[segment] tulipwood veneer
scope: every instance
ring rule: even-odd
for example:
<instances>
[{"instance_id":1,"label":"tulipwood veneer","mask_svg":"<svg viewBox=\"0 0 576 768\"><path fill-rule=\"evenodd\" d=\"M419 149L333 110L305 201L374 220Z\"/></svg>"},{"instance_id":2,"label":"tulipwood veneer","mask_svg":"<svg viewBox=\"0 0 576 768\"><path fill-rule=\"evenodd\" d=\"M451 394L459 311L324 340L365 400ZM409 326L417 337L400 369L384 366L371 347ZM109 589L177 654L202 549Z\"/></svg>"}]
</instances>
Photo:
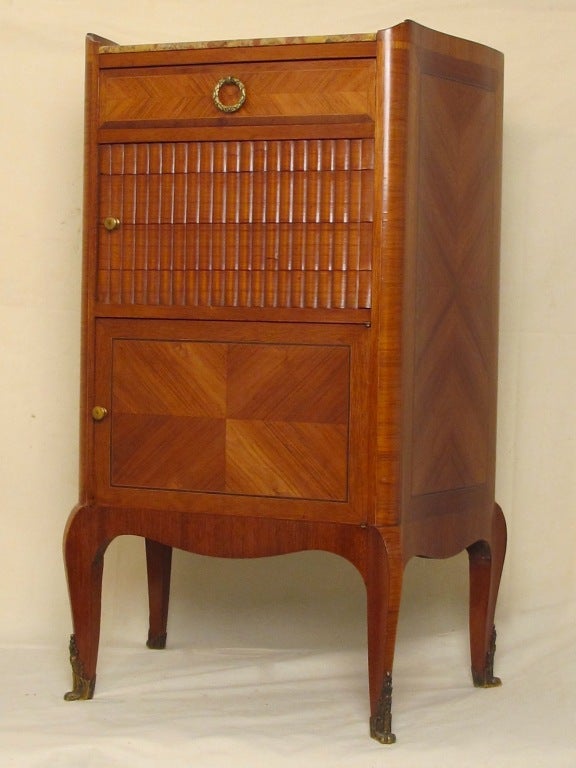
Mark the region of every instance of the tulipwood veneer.
<instances>
[{"instance_id":1,"label":"tulipwood veneer","mask_svg":"<svg viewBox=\"0 0 576 768\"><path fill-rule=\"evenodd\" d=\"M150 610L149 647L165 647L172 548L230 558L257 557L319 548L343 556L356 566L366 581L371 734L384 744L394 741L391 725L392 667L404 565L414 556L444 558L468 549L470 566L470 635L473 683L494 687L494 614L506 543L506 525L494 497L503 56L489 48L429 30L409 21L373 35L122 47L92 35L87 37L82 389L80 498L65 527L64 548L74 628L70 646L74 680L68 700L91 698L95 686L104 552L112 539L128 533L146 540Z\"/></svg>"}]
</instances>

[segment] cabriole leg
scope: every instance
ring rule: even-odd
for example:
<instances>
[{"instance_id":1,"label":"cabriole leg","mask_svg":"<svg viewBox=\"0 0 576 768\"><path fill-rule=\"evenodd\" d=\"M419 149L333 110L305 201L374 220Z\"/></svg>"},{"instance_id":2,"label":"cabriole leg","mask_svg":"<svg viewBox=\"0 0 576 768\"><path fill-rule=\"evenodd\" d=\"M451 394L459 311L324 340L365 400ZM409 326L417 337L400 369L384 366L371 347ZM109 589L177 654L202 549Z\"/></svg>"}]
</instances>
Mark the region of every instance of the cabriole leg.
<instances>
[{"instance_id":1,"label":"cabriole leg","mask_svg":"<svg viewBox=\"0 0 576 768\"><path fill-rule=\"evenodd\" d=\"M70 659L73 675L73 687L65 696L66 701L72 701L92 698L95 686L100 627L103 557L108 541L103 541L98 535L98 527L93 523L97 512L82 507L72 512L64 537L64 551L74 631L70 639Z\"/></svg>"},{"instance_id":2,"label":"cabriole leg","mask_svg":"<svg viewBox=\"0 0 576 768\"><path fill-rule=\"evenodd\" d=\"M386 541L376 529L371 543L368 569L366 581L368 604L368 659L371 707L370 730L371 736L382 744L393 744L397 739L392 731L392 671L403 574L403 565L396 533L387 534Z\"/></svg>"},{"instance_id":3,"label":"cabriole leg","mask_svg":"<svg viewBox=\"0 0 576 768\"><path fill-rule=\"evenodd\" d=\"M494 618L499 586L505 557L507 535L505 519L499 506L495 505L490 541L479 541L468 548L470 571L470 641L473 683L477 687L495 687L501 684L500 678L494 676L494 658L496 643L496 633L494 625Z\"/></svg>"}]
</instances>

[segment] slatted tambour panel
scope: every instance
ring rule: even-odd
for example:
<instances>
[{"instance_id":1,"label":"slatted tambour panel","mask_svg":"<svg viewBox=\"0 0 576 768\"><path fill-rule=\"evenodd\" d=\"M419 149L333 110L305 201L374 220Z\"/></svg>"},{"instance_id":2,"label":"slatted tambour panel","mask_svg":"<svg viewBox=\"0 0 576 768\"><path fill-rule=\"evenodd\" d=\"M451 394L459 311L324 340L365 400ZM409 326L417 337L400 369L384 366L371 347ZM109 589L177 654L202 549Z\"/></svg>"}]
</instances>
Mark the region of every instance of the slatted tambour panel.
<instances>
[{"instance_id":1,"label":"slatted tambour panel","mask_svg":"<svg viewBox=\"0 0 576 768\"><path fill-rule=\"evenodd\" d=\"M242 141L103 145L100 150L100 219L113 215L122 221L118 230L108 233L101 226L97 283L97 300L109 304L124 304L237 307L370 308L370 292L373 204L373 139L312 140Z\"/></svg>"}]
</instances>

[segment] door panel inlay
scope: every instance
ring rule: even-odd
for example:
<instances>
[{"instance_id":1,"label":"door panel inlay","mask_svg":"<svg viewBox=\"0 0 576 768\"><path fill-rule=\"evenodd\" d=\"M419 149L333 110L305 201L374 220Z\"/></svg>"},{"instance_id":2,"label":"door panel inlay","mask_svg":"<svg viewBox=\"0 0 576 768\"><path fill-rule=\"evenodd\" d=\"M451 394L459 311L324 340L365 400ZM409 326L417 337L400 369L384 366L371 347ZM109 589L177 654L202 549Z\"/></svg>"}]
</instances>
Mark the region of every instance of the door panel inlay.
<instances>
[{"instance_id":1,"label":"door panel inlay","mask_svg":"<svg viewBox=\"0 0 576 768\"><path fill-rule=\"evenodd\" d=\"M347 501L350 362L348 346L114 339L112 350L111 482L113 486L339 501Z\"/></svg>"}]
</instances>

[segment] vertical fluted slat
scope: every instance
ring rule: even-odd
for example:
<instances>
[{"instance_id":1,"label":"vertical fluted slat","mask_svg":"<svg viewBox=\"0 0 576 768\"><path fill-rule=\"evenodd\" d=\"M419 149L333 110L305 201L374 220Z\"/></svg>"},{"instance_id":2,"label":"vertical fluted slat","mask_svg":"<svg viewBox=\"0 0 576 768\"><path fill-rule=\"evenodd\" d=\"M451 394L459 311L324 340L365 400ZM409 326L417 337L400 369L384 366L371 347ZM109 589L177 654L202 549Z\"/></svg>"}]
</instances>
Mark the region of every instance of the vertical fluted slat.
<instances>
[{"instance_id":1,"label":"vertical fluted slat","mask_svg":"<svg viewBox=\"0 0 576 768\"><path fill-rule=\"evenodd\" d=\"M110 292L111 246L110 239L102 236L99 241L99 261L97 293L98 300L104 303L112 303ZM100 188L100 221L110 214L110 199L109 201L112 167L112 148L109 146L103 148L100 158L100 172L102 176ZM99 221L99 228L102 226Z\"/></svg>"}]
</instances>

